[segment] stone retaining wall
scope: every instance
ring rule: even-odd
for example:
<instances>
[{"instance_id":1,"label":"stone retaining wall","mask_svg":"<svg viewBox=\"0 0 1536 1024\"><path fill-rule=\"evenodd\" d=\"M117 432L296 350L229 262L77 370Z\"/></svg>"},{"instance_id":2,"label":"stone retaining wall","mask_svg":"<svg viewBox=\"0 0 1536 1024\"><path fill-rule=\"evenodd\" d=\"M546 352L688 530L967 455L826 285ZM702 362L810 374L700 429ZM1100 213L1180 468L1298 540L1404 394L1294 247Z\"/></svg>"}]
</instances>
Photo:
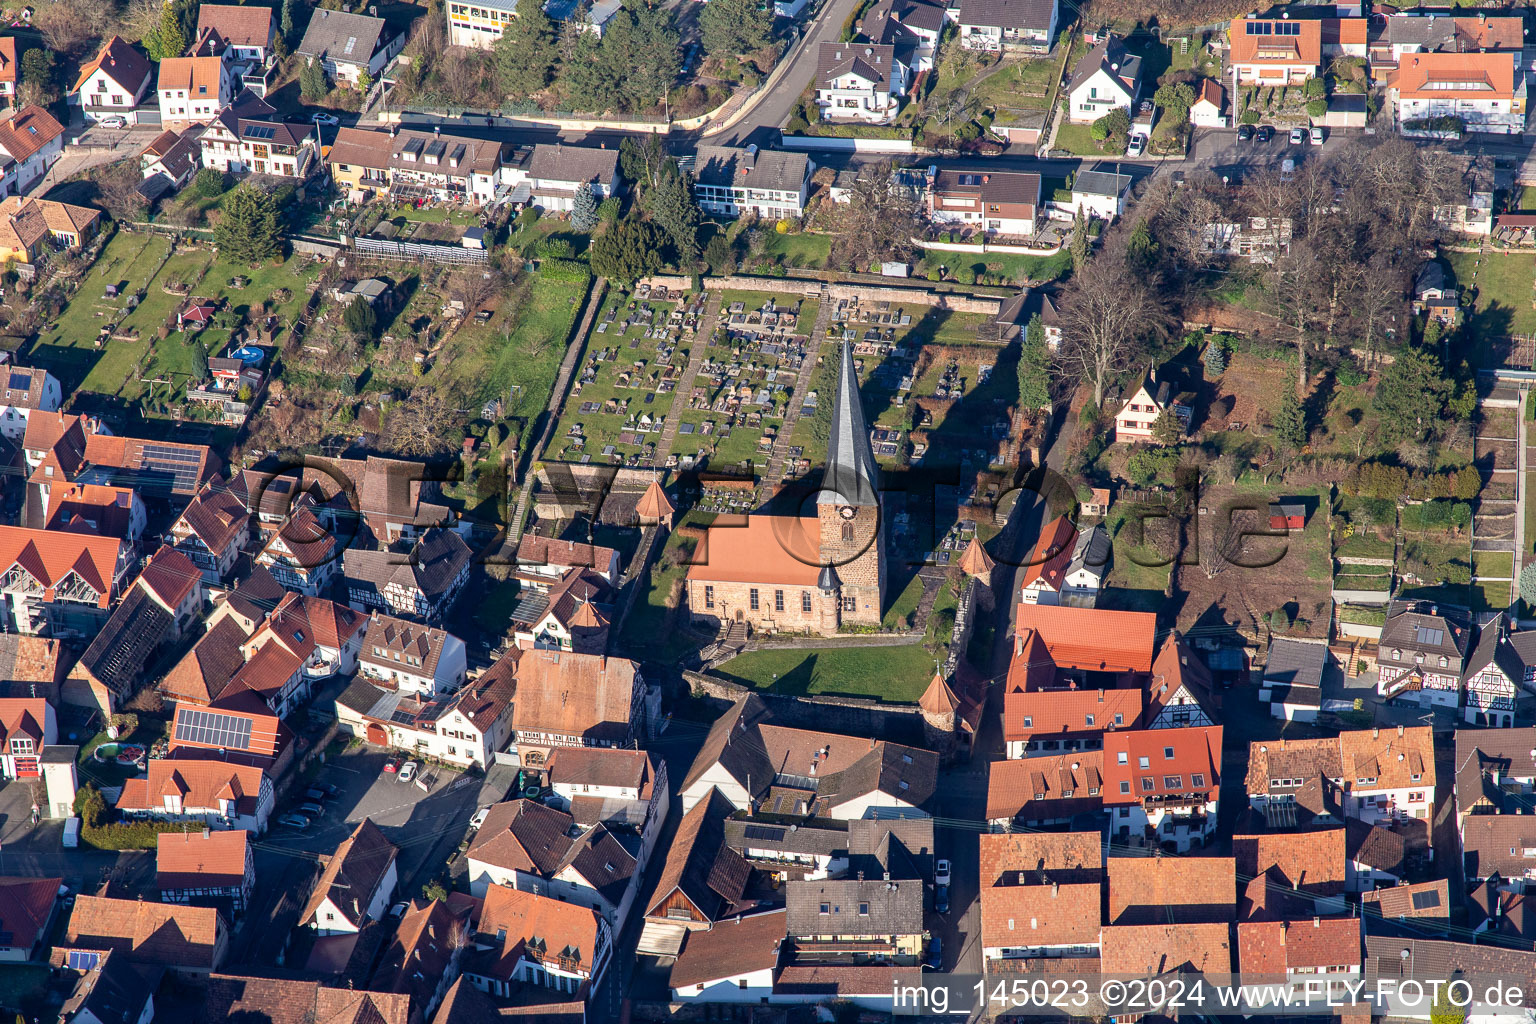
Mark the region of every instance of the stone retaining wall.
<instances>
[{"instance_id":1,"label":"stone retaining wall","mask_svg":"<svg viewBox=\"0 0 1536 1024\"><path fill-rule=\"evenodd\" d=\"M696 697L714 705L719 714L749 693L756 693L768 706L776 722L783 725L863 736L875 736L913 745L923 745L923 719L917 705L895 705L864 698L825 696L796 697L759 691L710 674L684 670L682 674Z\"/></svg>"}]
</instances>

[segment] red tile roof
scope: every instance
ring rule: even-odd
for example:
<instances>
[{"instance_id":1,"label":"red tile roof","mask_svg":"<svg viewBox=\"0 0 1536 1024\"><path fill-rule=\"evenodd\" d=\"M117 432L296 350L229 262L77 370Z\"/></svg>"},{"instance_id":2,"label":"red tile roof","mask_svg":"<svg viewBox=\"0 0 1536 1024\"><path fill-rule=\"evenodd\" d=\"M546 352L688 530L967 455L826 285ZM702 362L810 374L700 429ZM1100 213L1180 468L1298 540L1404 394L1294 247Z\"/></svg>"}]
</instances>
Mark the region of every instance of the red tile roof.
<instances>
[{"instance_id":1,"label":"red tile roof","mask_svg":"<svg viewBox=\"0 0 1536 1024\"><path fill-rule=\"evenodd\" d=\"M12 117L0 121L0 146L17 161L23 161L63 135L64 127L42 107L31 105L23 108Z\"/></svg>"},{"instance_id":2,"label":"red tile roof","mask_svg":"<svg viewBox=\"0 0 1536 1024\"><path fill-rule=\"evenodd\" d=\"M1020 603L1016 618L1016 629L1019 636L1029 629L1038 630L1056 667L1109 672L1147 672L1151 670L1156 630L1156 615L1151 613L1046 605L1029 605Z\"/></svg>"},{"instance_id":3,"label":"red tile roof","mask_svg":"<svg viewBox=\"0 0 1536 1024\"><path fill-rule=\"evenodd\" d=\"M1296 969L1345 967L1358 969L1362 962L1360 918L1339 917L1283 921L1245 922L1237 926L1239 969L1246 981L1254 977L1281 977Z\"/></svg>"},{"instance_id":4,"label":"red tile roof","mask_svg":"<svg viewBox=\"0 0 1536 1024\"><path fill-rule=\"evenodd\" d=\"M1229 921L1234 918L1237 892L1234 858L1197 857L1128 856L1109 858L1106 863L1109 891L1109 921L1113 924L1138 924L1152 920L1192 922Z\"/></svg>"},{"instance_id":5,"label":"red tile roof","mask_svg":"<svg viewBox=\"0 0 1536 1024\"><path fill-rule=\"evenodd\" d=\"M815 588L819 575L821 527L818 518L756 514L747 516L720 515L716 517L695 549L687 576L690 581L777 584Z\"/></svg>"},{"instance_id":6,"label":"red tile roof","mask_svg":"<svg viewBox=\"0 0 1536 1024\"><path fill-rule=\"evenodd\" d=\"M122 953L139 962L167 967L206 970L216 967L221 954L223 930L217 910L211 908L79 895L65 933L65 943L76 947Z\"/></svg>"},{"instance_id":7,"label":"red tile roof","mask_svg":"<svg viewBox=\"0 0 1536 1024\"><path fill-rule=\"evenodd\" d=\"M139 811L163 809L165 795L179 794L185 809L219 808L221 799L235 799L237 813L247 815L255 813L263 778L262 770L254 767L208 760L191 760L179 758L150 759L147 777L126 780L116 805L119 810Z\"/></svg>"},{"instance_id":8,"label":"red tile roof","mask_svg":"<svg viewBox=\"0 0 1536 1024\"><path fill-rule=\"evenodd\" d=\"M1272 23L1274 19L1250 19L1239 17L1233 19L1229 28L1229 61L1234 64L1257 64L1294 67L1317 67L1321 60L1322 22L1317 19L1297 19L1288 23L1298 25L1300 34L1295 36L1280 36L1272 33L1250 34L1248 26L1252 20L1262 24Z\"/></svg>"},{"instance_id":9,"label":"red tile roof","mask_svg":"<svg viewBox=\"0 0 1536 1024\"><path fill-rule=\"evenodd\" d=\"M181 552L164 544L147 562L136 583L142 586L168 609L174 613L187 598L200 586L202 577L195 564Z\"/></svg>"},{"instance_id":10,"label":"red tile roof","mask_svg":"<svg viewBox=\"0 0 1536 1024\"><path fill-rule=\"evenodd\" d=\"M989 771L986 817L991 820L1018 818L1027 821L1049 821L1101 810L1103 805L1103 751L1078 751L1069 753L990 762Z\"/></svg>"},{"instance_id":11,"label":"red tile roof","mask_svg":"<svg viewBox=\"0 0 1536 1024\"><path fill-rule=\"evenodd\" d=\"M1007 741L1028 741L1032 739L1077 739L1097 736L1107 731L1138 728L1142 720L1143 692L1139 689L1084 689L1035 692L1007 691L1004 702L1004 734Z\"/></svg>"},{"instance_id":12,"label":"red tile roof","mask_svg":"<svg viewBox=\"0 0 1536 1024\"><path fill-rule=\"evenodd\" d=\"M1102 837L1095 833L1008 834L982 834L980 838L979 871L983 947L1097 945L1100 926L1103 871Z\"/></svg>"},{"instance_id":13,"label":"red tile roof","mask_svg":"<svg viewBox=\"0 0 1536 1024\"><path fill-rule=\"evenodd\" d=\"M1048 524L1043 529L1032 554L1025 565L1024 578L1020 588L1042 588L1059 593L1074 550L1076 531L1074 524L1063 514Z\"/></svg>"},{"instance_id":14,"label":"red tile roof","mask_svg":"<svg viewBox=\"0 0 1536 1024\"><path fill-rule=\"evenodd\" d=\"M1212 800L1219 789L1222 742L1222 726L1107 732L1104 739L1106 787L1105 805L1136 803L1148 798L1196 794Z\"/></svg>"},{"instance_id":15,"label":"red tile roof","mask_svg":"<svg viewBox=\"0 0 1536 1024\"><path fill-rule=\"evenodd\" d=\"M40 940L52 914L62 878L0 877L0 929L8 938L4 939L4 945L12 949L30 951Z\"/></svg>"},{"instance_id":16,"label":"red tile roof","mask_svg":"<svg viewBox=\"0 0 1536 1024\"><path fill-rule=\"evenodd\" d=\"M1323 831L1233 836L1233 848L1239 874L1247 878L1268 874L1273 882L1316 895L1337 895L1344 891L1347 879L1346 830L1342 827Z\"/></svg>"},{"instance_id":17,"label":"red tile roof","mask_svg":"<svg viewBox=\"0 0 1536 1024\"><path fill-rule=\"evenodd\" d=\"M1229 925L1224 923L1168 924L1107 926L1102 932L1101 965L1104 974L1131 975L1142 977L1183 970L1192 970L1208 974L1227 974L1232 972L1232 949Z\"/></svg>"},{"instance_id":18,"label":"red tile roof","mask_svg":"<svg viewBox=\"0 0 1536 1024\"><path fill-rule=\"evenodd\" d=\"M477 929L491 942L500 934L501 959L497 976L510 979L519 957L531 960L552 959L572 973L585 973L590 977L602 922L599 914L591 908L495 884L487 890Z\"/></svg>"},{"instance_id":19,"label":"red tile roof","mask_svg":"<svg viewBox=\"0 0 1536 1024\"><path fill-rule=\"evenodd\" d=\"M218 830L205 832L163 833L157 836L157 885L162 893L191 888L225 887L239 887L245 879L248 833L244 830Z\"/></svg>"},{"instance_id":20,"label":"red tile roof","mask_svg":"<svg viewBox=\"0 0 1536 1024\"><path fill-rule=\"evenodd\" d=\"M114 593L115 575L123 545L118 539L66 532L34 530L10 526L0 526L0 574L19 566L44 589L44 600L52 600L54 588L62 583L73 572L99 594L97 605L103 608L110 607Z\"/></svg>"}]
</instances>

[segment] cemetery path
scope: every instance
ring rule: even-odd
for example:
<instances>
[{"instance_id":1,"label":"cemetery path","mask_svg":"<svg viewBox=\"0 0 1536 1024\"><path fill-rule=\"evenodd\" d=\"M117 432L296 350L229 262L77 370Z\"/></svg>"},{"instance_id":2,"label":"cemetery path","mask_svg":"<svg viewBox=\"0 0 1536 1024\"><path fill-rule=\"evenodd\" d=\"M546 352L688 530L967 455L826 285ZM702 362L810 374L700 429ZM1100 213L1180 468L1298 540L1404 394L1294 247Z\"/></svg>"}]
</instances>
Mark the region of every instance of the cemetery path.
<instances>
[{"instance_id":1,"label":"cemetery path","mask_svg":"<svg viewBox=\"0 0 1536 1024\"><path fill-rule=\"evenodd\" d=\"M800 416L804 401L819 361L821 346L826 339L828 325L833 319L835 303L823 293L798 375L791 393L783 422L775 439L765 471L760 480L772 490L783 476L784 464L789 449L794 428Z\"/></svg>"},{"instance_id":2,"label":"cemetery path","mask_svg":"<svg viewBox=\"0 0 1536 1024\"><path fill-rule=\"evenodd\" d=\"M651 465L659 467L664 466L673 446L684 414L688 409L695 381L707 357L710 340L714 333L723 299L723 292L715 291L710 295L692 342L689 361L675 391L672 405Z\"/></svg>"}]
</instances>

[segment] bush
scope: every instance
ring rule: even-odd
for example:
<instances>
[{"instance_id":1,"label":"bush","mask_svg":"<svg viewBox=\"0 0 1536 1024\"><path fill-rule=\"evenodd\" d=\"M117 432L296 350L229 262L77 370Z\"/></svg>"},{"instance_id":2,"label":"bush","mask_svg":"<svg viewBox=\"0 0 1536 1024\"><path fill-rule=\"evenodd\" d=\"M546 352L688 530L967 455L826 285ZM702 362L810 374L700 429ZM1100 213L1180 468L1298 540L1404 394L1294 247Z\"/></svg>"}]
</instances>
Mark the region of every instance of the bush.
<instances>
[{"instance_id":1,"label":"bush","mask_svg":"<svg viewBox=\"0 0 1536 1024\"><path fill-rule=\"evenodd\" d=\"M1257 124L1260 119L1259 111L1252 107L1246 108L1240 118L1240 123L1247 124Z\"/></svg>"},{"instance_id":2,"label":"bush","mask_svg":"<svg viewBox=\"0 0 1536 1024\"><path fill-rule=\"evenodd\" d=\"M77 791L74 806L75 814L82 819L82 824L88 828L98 825L107 814L107 807L103 795L93 783L87 783Z\"/></svg>"},{"instance_id":3,"label":"bush","mask_svg":"<svg viewBox=\"0 0 1536 1024\"><path fill-rule=\"evenodd\" d=\"M1304 92L1307 99L1325 98L1327 90L1325 82L1320 78L1315 77L1307 81Z\"/></svg>"},{"instance_id":4,"label":"bush","mask_svg":"<svg viewBox=\"0 0 1536 1024\"><path fill-rule=\"evenodd\" d=\"M1306 108L1309 117L1315 119L1324 117L1327 112L1327 101L1324 99L1315 99L1308 102Z\"/></svg>"},{"instance_id":5,"label":"bush","mask_svg":"<svg viewBox=\"0 0 1536 1024\"><path fill-rule=\"evenodd\" d=\"M223 194L227 188L226 176L223 171L213 167L206 167L199 171L193 181L192 186L194 194L203 198L215 198Z\"/></svg>"},{"instance_id":6,"label":"bush","mask_svg":"<svg viewBox=\"0 0 1536 1024\"><path fill-rule=\"evenodd\" d=\"M1367 380L1367 375L1351 360L1344 360L1340 364L1335 373L1336 380L1339 385L1350 387L1361 385Z\"/></svg>"},{"instance_id":7,"label":"bush","mask_svg":"<svg viewBox=\"0 0 1536 1024\"><path fill-rule=\"evenodd\" d=\"M92 825L82 823L81 839L86 844L100 850L147 850L156 848L159 834L200 830L200 826L183 822L157 821L153 820Z\"/></svg>"},{"instance_id":8,"label":"bush","mask_svg":"<svg viewBox=\"0 0 1536 1024\"><path fill-rule=\"evenodd\" d=\"M590 276L590 271L586 264L576 260L557 258L549 258L541 261L539 268L540 275L551 281L575 283L585 282Z\"/></svg>"}]
</instances>

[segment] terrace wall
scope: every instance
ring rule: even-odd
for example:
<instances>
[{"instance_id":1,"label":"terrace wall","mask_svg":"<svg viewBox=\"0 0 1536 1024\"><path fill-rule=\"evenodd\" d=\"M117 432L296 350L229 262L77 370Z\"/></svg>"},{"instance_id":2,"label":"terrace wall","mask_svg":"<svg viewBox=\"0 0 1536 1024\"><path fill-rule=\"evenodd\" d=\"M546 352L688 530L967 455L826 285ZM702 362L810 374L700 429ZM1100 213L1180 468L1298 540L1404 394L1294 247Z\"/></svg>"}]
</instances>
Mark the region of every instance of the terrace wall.
<instances>
[{"instance_id":1,"label":"terrace wall","mask_svg":"<svg viewBox=\"0 0 1536 1024\"><path fill-rule=\"evenodd\" d=\"M706 289L769 292L798 295L814 295L837 299L858 298L862 303L883 301L924 305L947 311L996 315L1001 309L1002 299L996 296L976 295L934 291L926 288L837 283L822 283L791 278L761 277L741 275L702 278L703 285ZM693 279L685 276L663 275L648 278L643 281L653 287L664 286L669 290L688 291L693 288Z\"/></svg>"},{"instance_id":2,"label":"terrace wall","mask_svg":"<svg viewBox=\"0 0 1536 1024\"><path fill-rule=\"evenodd\" d=\"M719 714L750 693L756 693L768 706L776 722L787 726L818 729L836 733L874 736L919 746L924 743L923 718L917 705L894 706L863 698L824 696L793 697L755 690L710 674L684 670L682 675L689 684L695 697L711 703Z\"/></svg>"}]
</instances>

